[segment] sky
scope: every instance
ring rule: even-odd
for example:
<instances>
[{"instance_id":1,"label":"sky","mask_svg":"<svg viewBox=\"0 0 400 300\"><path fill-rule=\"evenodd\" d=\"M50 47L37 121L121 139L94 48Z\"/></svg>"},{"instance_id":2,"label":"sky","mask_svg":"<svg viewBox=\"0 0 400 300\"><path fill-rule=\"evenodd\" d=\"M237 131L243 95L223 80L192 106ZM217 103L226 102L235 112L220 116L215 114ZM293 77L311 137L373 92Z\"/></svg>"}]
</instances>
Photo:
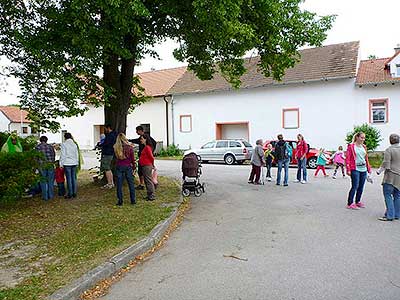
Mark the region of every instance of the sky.
<instances>
[{"instance_id":1,"label":"sky","mask_svg":"<svg viewBox=\"0 0 400 300\"><path fill-rule=\"evenodd\" d=\"M354 41L360 41L360 59L366 59L370 55L374 55L379 58L390 57L394 54L394 47L400 43L400 0L306 0L302 7L307 10L322 15L335 14L337 17L332 29L328 33L328 38L324 41L324 45ZM160 56L161 60L157 60L150 58L144 59L135 71L139 72L177 67L185 64L174 60L172 52L177 45L172 41L168 41L155 48ZM17 95L19 94L18 83L16 79L9 79L5 82L1 82L0 89L0 105L5 105L18 103ZM4 64L4 60L0 60L0 64Z\"/></svg>"}]
</instances>

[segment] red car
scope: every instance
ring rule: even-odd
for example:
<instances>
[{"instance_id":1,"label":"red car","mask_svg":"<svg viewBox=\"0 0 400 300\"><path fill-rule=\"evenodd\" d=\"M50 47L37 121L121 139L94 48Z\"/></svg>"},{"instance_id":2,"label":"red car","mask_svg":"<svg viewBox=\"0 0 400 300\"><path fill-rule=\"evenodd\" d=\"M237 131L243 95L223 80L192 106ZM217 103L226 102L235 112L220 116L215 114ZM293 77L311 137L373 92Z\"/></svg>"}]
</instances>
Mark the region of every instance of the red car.
<instances>
[{"instance_id":1,"label":"red car","mask_svg":"<svg viewBox=\"0 0 400 300\"><path fill-rule=\"evenodd\" d=\"M308 144L309 148L309 150L306 155L307 163L307 167L309 168L316 169L317 165L317 159L319 151L319 150L315 148L311 148ZM289 140L284 140L289 143L293 150L293 153L292 158L290 164L292 164L297 165L296 152L297 141ZM275 147L275 144L279 141L275 140L267 140L263 145L264 152L267 148L267 144L271 144L273 148L274 151ZM327 164L331 164L331 152L327 151L324 151L324 153L328 159L328 160Z\"/></svg>"}]
</instances>

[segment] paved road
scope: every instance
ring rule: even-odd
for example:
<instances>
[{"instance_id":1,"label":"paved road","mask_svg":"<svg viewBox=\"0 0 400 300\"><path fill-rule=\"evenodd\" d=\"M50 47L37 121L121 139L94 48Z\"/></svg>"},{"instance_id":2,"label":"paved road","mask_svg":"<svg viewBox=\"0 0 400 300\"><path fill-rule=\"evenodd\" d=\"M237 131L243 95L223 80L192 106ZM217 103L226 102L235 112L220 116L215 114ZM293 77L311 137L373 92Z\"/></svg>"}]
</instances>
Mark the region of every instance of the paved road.
<instances>
[{"instance_id":1,"label":"paved road","mask_svg":"<svg viewBox=\"0 0 400 300\"><path fill-rule=\"evenodd\" d=\"M308 185L292 184L288 187L278 187L271 183L264 186L247 185L249 166L204 165L202 179L207 185L207 192L199 198L192 198L192 209L187 215L182 225L170 238L166 245L111 288L110 293L102 300L147 299L236 299L301 300L342 299L379 300L400 299L400 222L377 222L384 208L379 183L366 186L365 195L366 209L352 211L345 209L346 196L350 179L312 178ZM158 161L160 174L179 177L180 162L168 161ZM224 257L223 255L233 255L248 261ZM293 180L295 170L291 168L291 175Z\"/></svg>"}]
</instances>

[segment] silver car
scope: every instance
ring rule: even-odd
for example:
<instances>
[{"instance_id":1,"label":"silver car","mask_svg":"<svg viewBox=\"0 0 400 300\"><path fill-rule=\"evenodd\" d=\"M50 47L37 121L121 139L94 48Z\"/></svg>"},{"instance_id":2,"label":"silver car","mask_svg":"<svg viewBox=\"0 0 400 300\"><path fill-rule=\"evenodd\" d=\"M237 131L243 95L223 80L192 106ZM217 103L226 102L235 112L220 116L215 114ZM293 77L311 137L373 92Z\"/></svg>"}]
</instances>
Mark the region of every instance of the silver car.
<instances>
[{"instance_id":1,"label":"silver car","mask_svg":"<svg viewBox=\"0 0 400 300\"><path fill-rule=\"evenodd\" d=\"M226 164L231 165L235 163L242 164L247 160L250 160L252 155L253 149L252 145L246 141L241 139L237 139L233 140L217 140L209 142L204 145L199 149L190 150L200 156L203 162L214 161L224 161Z\"/></svg>"}]
</instances>

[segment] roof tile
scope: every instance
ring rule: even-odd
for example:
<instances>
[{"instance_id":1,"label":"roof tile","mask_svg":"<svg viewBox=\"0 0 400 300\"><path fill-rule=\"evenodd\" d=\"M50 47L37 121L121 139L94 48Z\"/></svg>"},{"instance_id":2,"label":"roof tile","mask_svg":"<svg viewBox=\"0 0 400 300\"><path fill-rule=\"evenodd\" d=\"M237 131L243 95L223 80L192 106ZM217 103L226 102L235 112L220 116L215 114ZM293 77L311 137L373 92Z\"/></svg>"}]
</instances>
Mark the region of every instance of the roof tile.
<instances>
[{"instance_id":1,"label":"roof tile","mask_svg":"<svg viewBox=\"0 0 400 300\"><path fill-rule=\"evenodd\" d=\"M2 111L7 118L12 122L16 123L20 123L21 121L21 116L22 118L22 122L25 123L30 123L32 122L28 119L27 118L28 112L24 110L20 110L18 107L12 106L0 106L0 111Z\"/></svg>"}]
</instances>

